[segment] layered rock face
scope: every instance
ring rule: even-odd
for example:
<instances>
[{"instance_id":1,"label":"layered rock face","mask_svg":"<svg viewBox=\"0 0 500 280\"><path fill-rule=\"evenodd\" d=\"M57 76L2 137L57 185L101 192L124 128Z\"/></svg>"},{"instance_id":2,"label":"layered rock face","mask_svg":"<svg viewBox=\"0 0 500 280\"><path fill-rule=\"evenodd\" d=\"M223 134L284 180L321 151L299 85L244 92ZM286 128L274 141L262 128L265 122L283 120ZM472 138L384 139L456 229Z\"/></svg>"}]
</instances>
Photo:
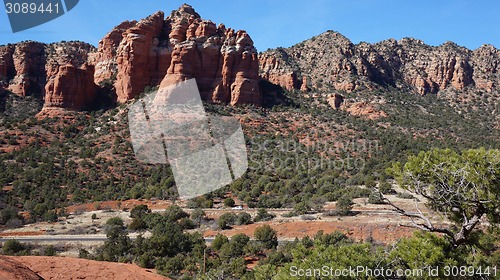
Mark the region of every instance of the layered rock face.
<instances>
[{"instance_id":1,"label":"layered rock face","mask_svg":"<svg viewBox=\"0 0 500 280\"><path fill-rule=\"evenodd\" d=\"M274 84L279 85L284 88L288 90L299 89L302 87L302 80L299 81L297 74L298 66L293 63L288 54L284 49L280 48L275 50L263 53L260 55L259 59L261 71L261 77L266 80Z\"/></svg>"},{"instance_id":2,"label":"layered rock face","mask_svg":"<svg viewBox=\"0 0 500 280\"><path fill-rule=\"evenodd\" d=\"M476 50L472 51L449 42L437 47L428 46L419 40L406 38L399 41L392 39L375 44L361 43L356 45L340 34L333 31L329 31L318 36L287 49L271 50L260 55L261 76L284 87L305 90L304 84L315 89L331 89L348 92L359 90L370 90L387 86L413 91L419 94L436 93L445 89L461 90L469 88L490 92L498 89L500 82L500 52L492 46L485 45ZM299 83L301 77L308 80L304 83Z\"/></svg>"},{"instance_id":3,"label":"layered rock face","mask_svg":"<svg viewBox=\"0 0 500 280\"><path fill-rule=\"evenodd\" d=\"M216 26L213 22L201 19L191 6L185 4L166 18L163 12L158 12L140 21L126 21L117 26L100 41L97 49L87 44L76 42L45 44L34 42L25 42L13 45L0 46L0 87L22 96L35 95L45 98L44 108L59 108L75 110L82 110L92 104L99 87L114 87L117 102L126 102L143 92L147 87L166 86L192 78L196 79L203 99L209 102L237 105L242 104L261 104L262 100L259 88L259 66L257 52L249 35L244 31L236 31L222 25Z\"/></svg>"},{"instance_id":4,"label":"layered rock face","mask_svg":"<svg viewBox=\"0 0 500 280\"><path fill-rule=\"evenodd\" d=\"M61 108L80 110L84 108L93 97L95 91L93 79L93 68L87 65L88 54L94 50L91 45L79 42L69 42L49 44L28 41L17 44L0 47L0 86L18 95L23 96L31 95L41 97L46 101L44 107Z\"/></svg>"},{"instance_id":5,"label":"layered rock face","mask_svg":"<svg viewBox=\"0 0 500 280\"><path fill-rule=\"evenodd\" d=\"M11 45L0 47L0 73L3 87L21 96L32 95L36 95L42 91L45 81L44 69L45 51L45 45L37 42L33 42L29 41L14 45Z\"/></svg>"},{"instance_id":6,"label":"layered rock face","mask_svg":"<svg viewBox=\"0 0 500 280\"><path fill-rule=\"evenodd\" d=\"M74 110L80 110L84 109L91 104L95 97L96 87L94 83L93 67L86 64L80 67L76 67L70 64L56 66L47 73L52 74L45 87L45 91L46 93L44 107L47 108L62 108Z\"/></svg>"},{"instance_id":7,"label":"layered rock face","mask_svg":"<svg viewBox=\"0 0 500 280\"><path fill-rule=\"evenodd\" d=\"M164 48L160 51L159 38L162 34L164 22L164 16L163 12L159 12L133 25L122 33L123 37L117 48L116 53L117 72L116 75L117 79L115 85L117 96L119 102L124 102L136 96L143 91L146 86L154 85L158 78L156 75L161 75L161 72L165 73L165 69L159 69L160 55L168 56L168 49ZM163 67L168 63L168 58L163 61ZM103 49L104 53L110 50Z\"/></svg>"},{"instance_id":8,"label":"layered rock face","mask_svg":"<svg viewBox=\"0 0 500 280\"><path fill-rule=\"evenodd\" d=\"M128 29L134 26L138 22L134 21L126 21L117 26L102 39L101 39L99 43L97 52L89 54L89 62L93 65L95 65L94 80L96 84L100 84L106 81L111 81L116 78L117 68L117 64L116 60L117 50L120 43L123 39L123 33Z\"/></svg>"},{"instance_id":9,"label":"layered rock face","mask_svg":"<svg viewBox=\"0 0 500 280\"><path fill-rule=\"evenodd\" d=\"M47 56L45 68L46 77L47 77L45 88L44 108L61 108L73 110L81 110L89 106L94 99L96 91L96 86L94 83L94 67L87 63L89 53L95 49L86 44L74 42L62 43L49 45L47 51Z\"/></svg>"},{"instance_id":10,"label":"layered rock face","mask_svg":"<svg viewBox=\"0 0 500 280\"><path fill-rule=\"evenodd\" d=\"M96 70L96 83L104 78L116 76L115 85L118 101L124 102L140 94L147 86L168 86L195 77L203 99L210 102L219 103L226 103L234 105L247 103L261 105L261 98L258 83L259 78L258 74L259 66L257 52L249 35L244 31L235 31L222 25L216 26L213 22L201 19L191 6L185 4L164 20L164 14L159 12L136 23L124 23L116 28L101 41L99 48L99 53L107 53L95 60ZM117 44L118 40L110 38L118 38L116 29L122 30L127 27L121 34L121 41ZM116 53L115 63L111 54Z\"/></svg>"}]
</instances>

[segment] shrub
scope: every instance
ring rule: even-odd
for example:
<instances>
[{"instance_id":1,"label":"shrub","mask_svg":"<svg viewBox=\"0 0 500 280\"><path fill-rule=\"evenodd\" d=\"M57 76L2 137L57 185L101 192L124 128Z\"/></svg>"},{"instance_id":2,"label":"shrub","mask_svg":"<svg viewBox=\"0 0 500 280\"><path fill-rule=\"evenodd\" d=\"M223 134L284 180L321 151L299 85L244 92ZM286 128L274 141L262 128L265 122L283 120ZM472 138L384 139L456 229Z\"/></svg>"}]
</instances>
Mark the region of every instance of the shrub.
<instances>
[{"instance_id":1,"label":"shrub","mask_svg":"<svg viewBox=\"0 0 500 280\"><path fill-rule=\"evenodd\" d=\"M134 231L147 229L147 225L145 221L143 219L139 218L134 218L131 223L130 223L128 227L129 229Z\"/></svg>"},{"instance_id":2,"label":"shrub","mask_svg":"<svg viewBox=\"0 0 500 280\"><path fill-rule=\"evenodd\" d=\"M187 218L181 218L179 221L179 223L182 227L184 229L194 229L196 227L194 223L191 219Z\"/></svg>"},{"instance_id":3,"label":"shrub","mask_svg":"<svg viewBox=\"0 0 500 280\"><path fill-rule=\"evenodd\" d=\"M336 203L336 209L335 209L339 215L343 216L348 215L351 213L353 202L349 195L343 195Z\"/></svg>"},{"instance_id":4,"label":"shrub","mask_svg":"<svg viewBox=\"0 0 500 280\"><path fill-rule=\"evenodd\" d=\"M166 209L163 215L170 221L177 221L183 218L185 218L189 217L189 214L182 210L182 208L176 205L173 205Z\"/></svg>"},{"instance_id":5,"label":"shrub","mask_svg":"<svg viewBox=\"0 0 500 280\"><path fill-rule=\"evenodd\" d=\"M266 209L262 208L261 207L258 211L256 216L254 220L256 222L263 221L267 221L272 220L275 216L275 215L268 213Z\"/></svg>"},{"instance_id":6,"label":"shrub","mask_svg":"<svg viewBox=\"0 0 500 280\"><path fill-rule=\"evenodd\" d=\"M218 221L218 225L220 229L227 229L231 227L235 223L236 219L236 215L233 213L225 213L220 216Z\"/></svg>"},{"instance_id":7,"label":"shrub","mask_svg":"<svg viewBox=\"0 0 500 280\"><path fill-rule=\"evenodd\" d=\"M121 218L117 217L112 217L106 221L106 225L109 226L115 226L122 227L124 226L124 222Z\"/></svg>"},{"instance_id":8,"label":"shrub","mask_svg":"<svg viewBox=\"0 0 500 280\"><path fill-rule=\"evenodd\" d=\"M237 215L236 222L237 225L247 225L252 223L252 218L250 214L246 212L242 212Z\"/></svg>"},{"instance_id":9,"label":"shrub","mask_svg":"<svg viewBox=\"0 0 500 280\"><path fill-rule=\"evenodd\" d=\"M216 250L219 250L222 246L224 244L229 242L229 240L226 236L219 233L219 234L216 235L213 242L212 241L211 247Z\"/></svg>"},{"instance_id":10,"label":"shrub","mask_svg":"<svg viewBox=\"0 0 500 280\"><path fill-rule=\"evenodd\" d=\"M226 198L224 201L224 205L227 207L233 207L235 206L235 202L234 199L230 198Z\"/></svg>"},{"instance_id":11,"label":"shrub","mask_svg":"<svg viewBox=\"0 0 500 280\"><path fill-rule=\"evenodd\" d=\"M379 185L379 189L382 194L394 194L396 193L394 189L393 189L391 184L387 182L384 182Z\"/></svg>"},{"instance_id":12,"label":"shrub","mask_svg":"<svg viewBox=\"0 0 500 280\"><path fill-rule=\"evenodd\" d=\"M195 225L200 226L202 221L206 219L206 214L202 209L198 208L197 208L192 211L190 216L191 218L195 224Z\"/></svg>"},{"instance_id":13,"label":"shrub","mask_svg":"<svg viewBox=\"0 0 500 280\"><path fill-rule=\"evenodd\" d=\"M136 206L131 210L130 215L131 218L141 218L145 215L149 213L151 213L151 211L148 207L147 205L140 205Z\"/></svg>"},{"instance_id":14,"label":"shrub","mask_svg":"<svg viewBox=\"0 0 500 280\"><path fill-rule=\"evenodd\" d=\"M304 202L300 202L294 206L294 211L296 215L303 215L308 213L310 209L308 204Z\"/></svg>"},{"instance_id":15,"label":"shrub","mask_svg":"<svg viewBox=\"0 0 500 280\"><path fill-rule=\"evenodd\" d=\"M57 252L56 253L56 248L55 250L54 246L50 245L46 247L45 246L43 253L44 256L55 256Z\"/></svg>"},{"instance_id":16,"label":"shrub","mask_svg":"<svg viewBox=\"0 0 500 280\"><path fill-rule=\"evenodd\" d=\"M10 207L0 210L0 224L3 225L7 224L10 220L19 219L18 211L14 208L13 207Z\"/></svg>"},{"instance_id":17,"label":"shrub","mask_svg":"<svg viewBox=\"0 0 500 280\"><path fill-rule=\"evenodd\" d=\"M373 204L383 204L385 203L382 195L379 191L373 190L368 199L368 203Z\"/></svg>"},{"instance_id":18,"label":"shrub","mask_svg":"<svg viewBox=\"0 0 500 280\"><path fill-rule=\"evenodd\" d=\"M22 244L18 241L14 239L8 239L4 244L2 248L4 253L8 255L15 255L24 250L25 250L25 248L23 244Z\"/></svg>"},{"instance_id":19,"label":"shrub","mask_svg":"<svg viewBox=\"0 0 500 280\"><path fill-rule=\"evenodd\" d=\"M376 183L373 177L372 176L368 176L365 181L365 186L369 188L374 188L376 185Z\"/></svg>"},{"instance_id":20,"label":"shrub","mask_svg":"<svg viewBox=\"0 0 500 280\"><path fill-rule=\"evenodd\" d=\"M256 240L261 242L264 244L265 248L269 249L276 248L278 244L277 234L275 230L273 229L268 225L262 225L264 226L257 227L254 232L254 236Z\"/></svg>"}]
</instances>

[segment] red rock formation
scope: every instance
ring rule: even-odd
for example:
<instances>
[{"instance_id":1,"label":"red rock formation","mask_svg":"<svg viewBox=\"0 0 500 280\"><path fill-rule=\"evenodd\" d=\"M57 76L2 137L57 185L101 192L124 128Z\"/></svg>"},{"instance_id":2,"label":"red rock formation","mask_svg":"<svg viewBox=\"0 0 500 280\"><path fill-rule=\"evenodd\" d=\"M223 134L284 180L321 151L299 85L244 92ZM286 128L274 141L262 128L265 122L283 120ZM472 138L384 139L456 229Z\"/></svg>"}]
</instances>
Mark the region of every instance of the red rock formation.
<instances>
[{"instance_id":1,"label":"red rock formation","mask_svg":"<svg viewBox=\"0 0 500 280\"><path fill-rule=\"evenodd\" d=\"M43 278L23 264L17 261L11 257L0 256L0 279L9 280L43 280Z\"/></svg>"},{"instance_id":2,"label":"red rock formation","mask_svg":"<svg viewBox=\"0 0 500 280\"><path fill-rule=\"evenodd\" d=\"M345 97L339 94L333 94L327 98L327 102L329 103L331 107L335 109L339 109L343 103L345 99Z\"/></svg>"},{"instance_id":3,"label":"red rock formation","mask_svg":"<svg viewBox=\"0 0 500 280\"><path fill-rule=\"evenodd\" d=\"M9 84L9 81L14 77L16 73L14 63L13 56L15 48L15 46L13 45L9 45L7 46L0 46L0 88L7 88Z\"/></svg>"},{"instance_id":4,"label":"red rock formation","mask_svg":"<svg viewBox=\"0 0 500 280\"><path fill-rule=\"evenodd\" d=\"M358 102L353 102L349 100L345 100L344 96L337 94L335 94L328 97L327 100L331 107L338 110L339 109L347 112L355 116L358 116L369 119L374 120L382 118L389 116L383 111L378 108L378 104L364 101Z\"/></svg>"},{"instance_id":5,"label":"red rock formation","mask_svg":"<svg viewBox=\"0 0 500 280\"><path fill-rule=\"evenodd\" d=\"M213 22L201 19L191 6L183 5L165 20L161 11L137 23L123 31L122 40L116 50L116 62L117 66L115 87L119 102L124 102L131 99L144 91L145 87L158 85L167 86L192 78L196 79L202 98L207 101L221 103L228 103L233 105L246 103L261 104L261 100L258 82L258 59L256 50L251 39L246 32L227 29L221 24L218 28ZM112 53L105 48L112 48L112 44L103 40L98 52ZM103 72L99 66L96 72L96 83L103 79L97 74ZM110 37L117 32L113 30L106 38ZM104 64L97 59L96 66ZM103 77L112 77L107 74Z\"/></svg>"},{"instance_id":6,"label":"red rock formation","mask_svg":"<svg viewBox=\"0 0 500 280\"><path fill-rule=\"evenodd\" d=\"M47 75L49 78L45 87L45 96L44 109L54 108L61 108L73 110L82 110L94 100L96 88L94 82L93 67L86 64L78 68L70 64L66 64L64 65L53 65L48 68Z\"/></svg>"},{"instance_id":7,"label":"red rock formation","mask_svg":"<svg viewBox=\"0 0 500 280\"><path fill-rule=\"evenodd\" d=\"M46 100L44 107L54 107L80 110L92 102L95 89L93 85L93 67L86 65L88 55L93 49L90 45L79 42L69 42L50 44L45 44L34 42L24 42L18 44L0 47L0 84L2 88L7 89L21 96L34 95Z\"/></svg>"},{"instance_id":8,"label":"red rock formation","mask_svg":"<svg viewBox=\"0 0 500 280\"><path fill-rule=\"evenodd\" d=\"M0 85L20 95L37 94L45 97L45 108L54 107L78 110L87 106L93 97L95 89L94 84L102 86L114 85L118 102L126 102L144 91L146 87L171 84L191 78L196 78L203 99L211 102L226 103L234 105L248 103L261 105L261 99L258 82L258 61L257 52L249 35L243 31L236 32L220 24L218 28L213 22L201 19L191 6L183 5L166 19L163 12L158 12L140 21L126 21L116 27L100 41L97 51L85 44L76 42L46 45L41 43L29 42L0 47ZM89 82L88 76L93 75L93 83Z\"/></svg>"},{"instance_id":9,"label":"red rock formation","mask_svg":"<svg viewBox=\"0 0 500 280\"><path fill-rule=\"evenodd\" d=\"M158 68L159 54L169 56L168 52L164 53L159 50L159 42L158 38L162 35L162 31L164 23L164 16L163 12L158 12L142 20L127 30L123 34L123 38L117 50L117 79L115 83L118 102L124 102L131 99L144 91L145 87L152 85L153 80L165 70Z\"/></svg>"},{"instance_id":10,"label":"red rock formation","mask_svg":"<svg viewBox=\"0 0 500 280\"><path fill-rule=\"evenodd\" d=\"M29 41L21 43L15 45L15 49L12 58L15 70L15 76L10 81L7 89L20 96L33 95L40 95L43 93L43 89L45 77L44 69L45 65L45 59L44 54L45 44Z\"/></svg>"},{"instance_id":11,"label":"red rock formation","mask_svg":"<svg viewBox=\"0 0 500 280\"><path fill-rule=\"evenodd\" d=\"M169 278L160 275L154 272L154 270L145 269L133 264L117 263L65 257L21 256L23 257L7 257L10 259L22 264L43 277L44 278L18 278L21 279L51 279L55 280L78 279L108 280L112 279L129 280L168 280ZM13 279L11 278L0 278L3 279Z\"/></svg>"},{"instance_id":12,"label":"red rock formation","mask_svg":"<svg viewBox=\"0 0 500 280\"><path fill-rule=\"evenodd\" d=\"M305 75L302 79L302 83L300 89L300 91L305 92L309 91L310 90L309 85L309 80Z\"/></svg>"},{"instance_id":13,"label":"red rock formation","mask_svg":"<svg viewBox=\"0 0 500 280\"><path fill-rule=\"evenodd\" d=\"M192 78L196 79L202 99L217 103L227 103L234 105L247 103L261 105L261 98L258 83L258 61L257 52L249 35L244 31L236 32L221 25L217 29L214 23L200 19L198 14L188 5L183 5L179 10L172 13L167 20L171 30L169 37L170 43L174 45L171 62L164 79L162 81L160 87L168 86Z\"/></svg>"},{"instance_id":14,"label":"red rock formation","mask_svg":"<svg viewBox=\"0 0 500 280\"><path fill-rule=\"evenodd\" d=\"M107 80L111 80L116 77L117 67L116 59L117 51L120 43L123 39L123 33L128 29L134 26L138 22L134 21L126 21L117 26L102 39L99 41L98 50L96 53L91 54L89 60L91 64L95 65L94 81L97 85Z\"/></svg>"},{"instance_id":15,"label":"red rock formation","mask_svg":"<svg viewBox=\"0 0 500 280\"><path fill-rule=\"evenodd\" d=\"M472 55L473 75L473 80L476 87L486 91L491 92L499 89L500 85L500 51L494 47L490 45L484 45L479 48L473 51Z\"/></svg>"},{"instance_id":16,"label":"red rock formation","mask_svg":"<svg viewBox=\"0 0 500 280\"><path fill-rule=\"evenodd\" d=\"M290 90L297 89L301 88L302 84L298 80L296 72L291 65L288 64L286 54L278 50L273 53L262 53L259 58L260 67L261 71L261 77L266 80L272 83L280 86L285 89Z\"/></svg>"}]
</instances>

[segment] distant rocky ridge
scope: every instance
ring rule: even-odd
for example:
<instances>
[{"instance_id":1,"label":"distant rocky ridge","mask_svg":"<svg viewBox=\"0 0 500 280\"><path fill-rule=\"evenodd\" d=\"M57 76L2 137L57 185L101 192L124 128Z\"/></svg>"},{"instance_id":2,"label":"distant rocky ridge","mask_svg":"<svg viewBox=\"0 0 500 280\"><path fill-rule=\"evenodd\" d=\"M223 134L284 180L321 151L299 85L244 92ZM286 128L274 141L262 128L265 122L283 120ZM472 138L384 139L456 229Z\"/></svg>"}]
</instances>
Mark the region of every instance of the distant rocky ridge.
<instances>
[{"instance_id":1,"label":"distant rocky ridge","mask_svg":"<svg viewBox=\"0 0 500 280\"><path fill-rule=\"evenodd\" d=\"M288 89L323 89L350 92L358 90L370 90L389 87L412 91L419 94L436 93L446 89L453 89L459 91L466 89L478 90L487 92L498 91L500 86L500 51L489 44L472 51L449 42L436 47L427 45L419 40L408 38L397 41L392 39L373 44L366 43L354 44L338 32L329 31L289 48L280 48L264 52L259 55L261 76Z\"/></svg>"},{"instance_id":2,"label":"distant rocky ridge","mask_svg":"<svg viewBox=\"0 0 500 280\"><path fill-rule=\"evenodd\" d=\"M249 35L244 31L236 31L221 24L217 27L213 22L201 19L191 6L184 4L165 19L164 12L158 12L140 21L126 21L116 27L101 40L97 49L88 44L79 42L64 42L53 44L46 44L30 41L0 47L0 87L21 96L32 95L39 95L44 98L44 109L61 108L75 110L81 110L91 106L100 88L111 85L115 92L117 101L122 103L132 99L149 87L169 85L192 78L196 79L203 99L209 102L237 105L242 104L250 104L261 105L258 70L259 66L257 52Z\"/></svg>"}]
</instances>

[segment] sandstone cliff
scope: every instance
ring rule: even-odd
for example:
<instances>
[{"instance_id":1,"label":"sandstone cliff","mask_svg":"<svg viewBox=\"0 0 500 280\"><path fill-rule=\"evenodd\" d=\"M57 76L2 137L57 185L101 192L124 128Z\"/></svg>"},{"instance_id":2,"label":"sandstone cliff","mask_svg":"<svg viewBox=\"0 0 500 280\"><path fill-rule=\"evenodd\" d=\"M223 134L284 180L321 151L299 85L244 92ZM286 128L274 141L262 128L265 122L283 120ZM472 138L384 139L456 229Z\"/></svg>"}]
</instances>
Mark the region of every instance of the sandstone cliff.
<instances>
[{"instance_id":1,"label":"sandstone cliff","mask_svg":"<svg viewBox=\"0 0 500 280\"><path fill-rule=\"evenodd\" d=\"M191 6L185 4L166 18L163 12L158 12L140 21L126 21L117 26L100 41L97 49L87 44L76 42L49 44L34 42L24 42L0 47L0 87L21 96L34 95L44 99L44 109L60 108L74 110L81 110L90 106L99 92L99 87L112 87L116 95L115 99L119 102L125 102L137 96L148 87L165 86L192 78L196 79L203 99L209 102L237 105L242 104L261 104L262 100L259 88L259 66L257 52L249 35L244 31L237 31L201 18Z\"/></svg>"},{"instance_id":2,"label":"sandstone cliff","mask_svg":"<svg viewBox=\"0 0 500 280\"><path fill-rule=\"evenodd\" d=\"M67 43L50 44L47 49L45 69L46 77L44 105L45 108L62 108L74 110L81 110L86 108L93 101L96 90L93 77L94 68L87 63L89 52L96 50L89 45L77 42L71 42Z\"/></svg>"},{"instance_id":3,"label":"sandstone cliff","mask_svg":"<svg viewBox=\"0 0 500 280\"><path fill-rule=\"evenodd\" d=\"M200 15L189 5L185 4L165 19L163 12L156 13L138 22L124 22L112 31L100 42L98 55L95 59L96 71L96 83L110 77L116 77L115 85L118 102L125 102L143 92L146 87L159 85L166 86L188 79L195 78L203 99L210 102L221 103L227 103L233 105L247 103L261 105L261 98L258 83L258 59L257 52L249 35L244 31L235 31L222 25L217 26L213 22L201 19ZM121 32L121 39L118 44L119 34Z\"/></svg>"},{"instance_id":4,"label":"sandstone cliff","mask_svg":"<svg viewBox=\"0 0 500 280\"><path fill-rule=\"evenodd\" d=\"M20 96L35 95L42 91L45 81L44 69L45 65L45 45L37 42L29 41L14 45L2 46L0 52L0 57L2 60L0 63L0 74L6 74L0 79L3 81L3 85L9 90Z\"/></svg>"},{"instance_id":5,"label":"sandstone cliff","mask_svg":"<svg viewBox=\"0 0 500 280\"><path fill-rule=\"evenodd\" d=\"M65 42L49 44L29 41L0 47L0 86L20 96L36 96L44 99L45 107L79 110L83 109L93 98L95 91L93 79L93 68L87 65L88 54L94 50L91 45L79 42Z\"/></svg>"},{"instance_id":6,"label":"sandstone cliff","mask_svg":"<svg viewBox=\"0 0 500 280\"><path fill-rule=\"evenodd\" d=\"M419 94L437 93L445 89L451 89L459 91L466 89L482 90L488 92L498 90L500 83L500 52L492 46L485 45L476 50L472 51L449 42L436 47L426 45L422 41L408 38L397 41L392 39L375 44L361 43L356 45L337 32L329 31L287 49L281 48L265 52L260 54L260 65L262 77L289 89L300 89L304 90L308 87L319 89L336 90L350 92L357 90L371 90L382 87L390 86L401 89L414 91ZM305 78L306 82L301 81Z\"/></svg>"}]
</instances>

